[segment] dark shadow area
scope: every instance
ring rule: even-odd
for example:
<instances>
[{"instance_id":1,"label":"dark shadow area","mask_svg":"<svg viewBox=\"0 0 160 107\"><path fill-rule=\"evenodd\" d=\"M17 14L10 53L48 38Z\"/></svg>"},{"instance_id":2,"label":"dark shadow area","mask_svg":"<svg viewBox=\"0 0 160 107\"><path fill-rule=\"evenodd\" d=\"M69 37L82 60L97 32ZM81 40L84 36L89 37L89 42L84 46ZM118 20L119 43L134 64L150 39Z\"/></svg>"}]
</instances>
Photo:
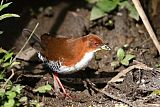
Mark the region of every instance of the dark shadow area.
<instances>
[{"instance_id":1,"label":"dark shadow area","mask_svg":"<svg viewBox=\"0 0 160 107\"><path fill-rule=\"evenodd\" d=\"M72 88L77 91L82 91L86 89L84 86L83 80L84 81L86 80L84 79L89 79L92 83L96 84L96 87L99 88L104 88L107 84L107 83L110 79L116 75L117 75L117 72L102 72L97 74L94 72L98 71L93 69L87 68L84 70L82 70L78 72L72 74L64 75L59 75L60 79L64 85L65 86Z\"/></svg>"},{"instance_id":2,"label":"dark shadow area","mask_svg":"<svg viewBox=\"0 0 160 107\"><path fill-rule=\"evenodd\" d=\"M33 17L32 15L31 17L31 12L29 11L33 10L37 15L39 14L38 10L41 6L44 7L51 5L52 5L56 4L51 0L47 0L47 2L42 0L38 1L24 0L17 0L13 2L14 3L10 5L9 8L7 8L1 14L6 13L14 13L20 15L20 18L12 18L6 19L2 21L1 20L0 26L1 26L0 30L4 32L1 36L0 39L0 46L6 49L8 49L12 48L16 40L21 34L22 29L25 28Z\"/></svg>"},{"instance_id":3,"label":"dark shadow area","mask_svg":"<svg viewBox=\"0 0 160 107\"><path fill-rule=\"evenodd\" d=\"M23 29L27 27L30 22L30 21L34 19L36 22L36 20L40 23L45 23L43 22L39 22L39 20L37 20L37 17L41 12L40 8L44 9L50 6L55 7L57 6L58 7L57 10L53 10L54 11L52 12L57 11L59 12L57 17L55 21L54 18L54 14L53 12L53 16L51 16L50 20L54 20L55 23L51 23L49 24L53 24L51 29L50 32L50 33L55 34L63 22L64 19L68 11L72 10L76 10L78 8L83 8L87 7L85 5L86 3L82 0L78 1L80 0L38 0L34 1L30 0L17 0L13 2L13 4L4 10L1 14L6 13L14 13L20 15L20 18L9 18L2 21L1 20L0 26L1 26L0 30L4 32L0 37L0 46L7 50L17 46L14 46L16 41L21 35ZM20 40L17 42L23 42L20 44L23 44L24 40ZM32 25L29 27L34 28L35 25ZM60 4L65 4L64 6L62 5L62 7L59 6ZM45 29L45 28L41 30L47 31ZM40 25L39 27L43 26L44 25ZM60 13L58 10L61 10ZM37 28L37 32L39 32L38 30ZM49 32L45 32L43 33L47 33ZM42 16L45 17L47 16ZM48 29L47 27L46 29Z\"/></svg>"}]
</instances>

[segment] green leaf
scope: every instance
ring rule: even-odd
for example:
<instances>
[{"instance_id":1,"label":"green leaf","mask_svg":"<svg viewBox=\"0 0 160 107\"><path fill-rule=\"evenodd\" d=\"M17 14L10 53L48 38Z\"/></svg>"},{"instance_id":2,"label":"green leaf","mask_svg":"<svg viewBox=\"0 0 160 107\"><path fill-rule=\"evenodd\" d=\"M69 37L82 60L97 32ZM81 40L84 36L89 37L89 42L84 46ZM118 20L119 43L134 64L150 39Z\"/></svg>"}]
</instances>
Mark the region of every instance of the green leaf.
<instances>
[{"instance_id":1,"label":"green leaf","mask_svg":"<svg viewBox=\"0 0 160 107\"><path fill-rule=\"evenodd\" d=\"M160 90L155 90L150 94L153 95L160 95Z\"/></svg>"},{"instance_id":2,"label":"green leaf","mask_svg":"<svg viewBox=\"0 0 160 107\"><path fill-rule=\"evenodd\" d=\"M1 11L9 6L12 2L7 3L2 5L0 5L0 11Z\"/></svg>"},{"instance_id":3,"label":"green leaf","mask_svg":"<svg viewBox=\"0 0 160 107\"><path fill-rule=\"evenodd\" d=\"M125 58L125 53L124 49L120 48L119 48L117 52L117 56L119 61L123 60L124 56Z\"/></svg>"},{"instance_id":4,"label":"green leaf","mask_svg":"<svg viewBox=\"0 0 160 107\"><path fill-rule=\"evenodd\" d=\"M2 20L6 18L15 17L21 17L19 15L10 13L6 13L8 14L4 14L0 16L0 20Z\"/></svg>"},{"instance_id":5,"label":"green leaf","mask_svg":"<svg viewBox=\"0 0 160 107\"><path fill-rule=\"evenodd\" d=\"M13 84L11 81L12 80L9 80L6 86L6 90L10 90L12 88ZM8 81L6 80L8 79L4 78L5 81Z\"/></svg>"},{"instance_id":6,"label":"green leaf","mask_svg":"<svg viewBox=\"0 0 160 107\"><path fill-rule=\"evenodd\" d=\"M27 102L27 98L28 99L25 95L24 97L22 97L18 100L21 102Z\"/></svg>"},{"instance_id":7,"label":"green leaf","mask_svg":"<svg viewBox=\"0 0 160 107\"><path fill-rule=\"evenodd\" d=\"M135 56L130 54L127 54L124 59L120 61L122 65L128 66L129 65L129 61L134 58L135 58Z\"/></svg>"},{"instance_id":8,"label":"green leaf","mask_svg":"<svg viewBox=\"0 0 160 107\"><path fill-rule=\"evenodd\" d=\"M16 61L12 63L11 66L12 67L16 65L19 65L21 63Z\"/></svg>"},{"instance_id":9,"label":"green leaf","mask_svg":"<svg viewBox=\"0 0 160 107\"><path fill-rule=\"evenodd\" d=\"M3 107L14 107L15 102L14 99L9 99L7 103L6 101Z\"/></svg>"},{"instance_id":10,"label":"green leaf","mask_svg":"<svg viewBox=\"0 0 160 107\"><path fill-rule=\"evenodd\" d=\"M0 92L0 97L2 98L5 94L5 89L2 89L1 87Z\"/></svg>"},{"instance_id":11,"label":"green leaf","mask_svg":"<svg viewBox=\"0 0 160 107\"><path fill-rule=\"evenodd\" d=\"M129 16L132 18L133 18L138 21L139 21L139 15L136 9L134 7L127 10L131 11L130 12Z\"/></svg>"},{"instance_id":12,"label":"green leaf","mask_svg":"<svg viewBox=\"0 0 160 107\"><path fill-rule=\"evenodd\" d=\"M2 73L0 73L0 80L4 79L4 74Z\"/></svg>"},{"instance_id":13,"label":"green leaf","mask_svg":"<svg viewBox=\"0 0 160 107\"><path fill-rule=\"evenodd\" d=\"M18 107L20 107L21 104L18 102L16 102L15 106Z\"/></svg>"},{"instance_id":14,"label":"green leaf","mask_svg":"<svg viewBox=\"0 0 160 107\"><path fill-rule=\"evenodd\" d=\"M128 9L130 13L129 15L132 19L133 18L138 21L139 19L139 15L135 7L133 6L135 5L131 5L128 1L124 1L120 3L119 2L120 8L124 8Z\"/></svg>"},{"instance_id":15,"label":"green leaf","mask_svg":"<svg viewBox=\"0 0 160 107\"><path fill-rule=\"evenodd\" d=\"M4 60L3 60L3 58L0 59L0 64L3 63ZM1 66L1 65L0 65Z\"/></svg>"},{"instance_id":16,"label":"green leaf","mask_svg":"<svg viewBox=\"0 0 160 107\"><path fill-rule=\"evenodd\" d=\"M89 3L92 4L98 2L100 0L85 0Z\"/></svg>"},{"instance_id":17,"label":"green leaf","mask_svg":"<svg viewBox=\"0 0 160 107\"><path fill-rule=\"evenodd\" d=\"M156 64L155 66L156 68L160 68L160 64Z\"/></svg>"},{"instance_id":18,"label":"green leaf","mask_svg":"<svg viewBox=\"0 0 160 107\"><path fill-rule=\"evenodd\" d=\"M7 51L1 48L0 49L0 53L7 53Z\"/></svg>"},{"instance_id":19,"label":"green leaf","mask_svg":"<svg viewBox=\"0 0 160 107\"><path fill-rule=\"evenodd\" d=\"M8 99L14 99L16 97L16 93L12 91L7 91L6 94Z\"/></svg>"},{"instance_id":20,"label":"green leaf","mask_svg":"<svg viewBox=\"0 0 160 107\"><path fill-rule=\"evenodd\" d=\"M21 92L21 90L26 86L20 86L22 85L18 84L17 85L12 87L11 91L17 92L19 95Z\"/></svg>"},{"instance_id":21,"label":"green leaf","mask_svg":"<svg viewBox=\"0 0 160 107\"><path fill-rule=\"evenodd\" d=\"M117 6L120 1L121 0L102 0L98 2L97 2L96 6L105 12L110 12L114 10Z\"/></svg>"},{"instance_id":22,"label":"green leaf","mask_svg":"<svg viewBox=\"0 0 160 107\"><path fill-rule=\"evenodd\" d=\"M114 69L115 68L119 66L120 66L120 65L119 61L113 61L112 63L111 61L111 65Z\"/></svg>"},{"instance_id":23,"label":"green leaf","mask_svg":"<svg viewBox=\"0 0 160 107\"><path fill-rule=\"evenodd\" d=\"M12 57L13 53L12 51L11 53L7 53L4 58L4 62L8 60L8 59Z\"/></svg>"},{"instance_id":24,"label":"green leaf","mask_svg":"<svg viewBox=\"0 0 160 107\"><path fill-rule=\"evenodd\" d=\"M36 107L41 107L40 103L38 103L37 102Z\"/></svg>"},{"instance_id":25,"label":"green leaf","mask_svg":"<svg viewBox=\"0 0 160 107\"><path fill-rule=\"evenodd\" d=\"M9 61L11 65L13 58L14 57L11 57Z\"/></svg>"},{"instance_id":26,"label":"green leaf","mask_svg":"<svg viewBox=\"0 0 160 107\"><path fill-rule=\"evenodd\" d=\"M129 64L129 59L128 61L125 57L124 59L120 61L122 65L128 66Z\"/></svg>"},{"instance_id":27,"label":"green leaf","mask_svg":"<svg viewBox=\"0 0 160 107\"><path fill-rule=\"evenodd\" d=\"M41 107L39 102L36 100L31 100L30 103L31 105L35 105L35 107Z\"/></svg>"},{"instance_id":28,"label":"green leaf","mask_svg":"<svg viewBox=\"0 0 160 107\"><path fill-rule=\"evenodd\" d=\"M48 85L45 85L33 90L33 91L41 93L44 93L50 91L52 89L51 85L47 84Z\"/></svg>"},{"instance_id":29,"label":"green leaf","mask_svg":"<svg viewBox=\"0 0 160 107\"><path fill-rule=\"evenodd\" d=\"M2 66L2 67L6 68L6 67L10 66L10 62L5 62L7 63L3 63Z\"/></svg>"},{"instance_id":30,"label":"green leaf","mask_svg":"<svg viewBox=\"0 0 160 107\"><path fill-rule=\"evenodd\" d=\"M102 17L106 15L106 13L100 9L98 7L94 6L91 11L90 20L95 20Z\"/></svg>"},{"instance_id":31,"label":"green leaf","mask_svg":"<svg viewBox=\"0 0 160 107\"><path fill-rule=\"evenodd\" d=\"M135 55L127 54L125 58L126 59L129 61L133 59L134 57L135 59Z\"/></svg>"}]
</instances>

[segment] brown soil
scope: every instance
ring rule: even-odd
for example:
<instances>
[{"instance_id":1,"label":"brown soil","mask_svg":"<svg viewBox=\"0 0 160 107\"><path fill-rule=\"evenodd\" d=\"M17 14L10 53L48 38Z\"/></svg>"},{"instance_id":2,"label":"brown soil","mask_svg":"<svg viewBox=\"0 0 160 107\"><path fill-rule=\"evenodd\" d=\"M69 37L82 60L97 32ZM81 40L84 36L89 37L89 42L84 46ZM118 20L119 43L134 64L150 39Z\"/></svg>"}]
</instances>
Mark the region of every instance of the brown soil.
<instances>
[{"instance_id":1,"label":"brown soil","mask_svg":"<svg viewBox=\"0 0 160 107\"><path fill-rule=\"evenodd\" d=\"M64 1L44 0L35 1L27 0L16 0L11 7L12 10L7 10L18 14L22 17L18 18L14 18L5 20L0 23L2 32L4 30L3 36L0 37L0 45L5 49L14 48L15 52L19 51L25 42L24 38L21 34L23 29L26 28L33 30L33 29L38 21L39 25L35 33L38 35L41 35L45 33L49 33L53 36L57 36L60 35L68 37L79 37L91 33L99 35L113 50L109 52L103 51L97 53L96 56L99 60L93 59L90 64L86 69L81 72L69 75L60 75L60 78L67 91L71 95L72 99L67 98L65 99L62 94L57 96L53 91L48 93L39 95L32 90L47 83L47 74L48 69L43 67L35 55L30 57L28 61L22 61L21 69L17 70L14 79L15 83L19 83L26 86L24 90L24 95L31 99L37 99L44 104L44 107L112 107L118 104L129 104L134 107L159 107L153 104L160 104L160 97L157 95L151 95L152 90L160 89L160 73L155 70L157 69L151 70L137 69L133 69L127 73L122 82L119 82L107 84L107 82L117 74L128 67L122 65L116 68L111 67L111 62L117 60L116 56L116 52L118 48L123 47L126 43L128 46L125 50L129 53L136 55L135 61L136 60L152 68L156 68L156 64L160 64L160 58L158 53L153 43L143 25L141 21L136 21L128 17L128 12L125 10L120 10L105 17L92 22L89 21L89 18L91 6L82 0L62 0ZM149 18L150 19L159 39L159 21L159 16L154 17L150 15ZM107 19L111 19L114 23L113 26L106 25ZM99 92L101 90L108 93L114 97L110 97L103 93ZM95 86L93 86L86 81L88 78ZM129 66L129 67L135 64L132 61ZM53 84L52 78L49 83ZM27 54L23 59L27 59ZM30 51L26 53L32 54ZM150 11L150 8L145 10ZM95 87L97 90L95 92ZM120 105L116 106L119 107Z\"/></svg>"}]
</instances>

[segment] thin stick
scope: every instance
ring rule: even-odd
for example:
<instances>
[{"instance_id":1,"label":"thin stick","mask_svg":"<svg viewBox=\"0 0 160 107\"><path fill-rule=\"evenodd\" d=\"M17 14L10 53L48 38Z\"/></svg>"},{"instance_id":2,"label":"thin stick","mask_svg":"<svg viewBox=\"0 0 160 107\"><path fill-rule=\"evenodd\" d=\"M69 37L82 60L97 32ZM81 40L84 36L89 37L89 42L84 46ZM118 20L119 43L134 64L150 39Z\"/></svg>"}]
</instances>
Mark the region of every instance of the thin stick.
<instances>
[{"instance_id":1,"label":"thin stick","mask_svg":"<svg viewBox=\"0 0 160 107\"><path fill-rule=\"evenodd\" d=\"M33 35L39 24L38 22L35 27L27 40L21 49L14 58L13 61L14 62L19 55L23 50L29 41L30 39Z\"/></svg>"},{"instance_id":2,"label":"thin stick","mask_svg":"<svg viewBox=\"0 0 160 107\"><path fill-rule=\"evenodd\" d=\"M115 100L120 101L124 103L129 105L130 107L134 107L133 106L132 102L128 101L128 100L117 97L116 96L109 93L105 91L97 89L98 88L95 88L97 91L107 96L108 97L109 97Z\"/></svg>"},{"instance_id":3,"label":"thin stick","mask_svg":"<svg viewBox=\"0 0 160 107\"><path fill-rule=\"evenodd\" d=\"M8 79L7 79L2 88L5 89L7 84L9 81L14 75L14 71L15 70L11 69L12 73Z\"/></svg>"},{"instance_id":4,"label":"thin stick","mask_svg":"<svg viewBox=\"0 0 160 107\"><path fill-rule=\"evenodd\" d=\"M148 20L147 16L146 16L144 11L139 0L132 0L133 4L134 2L135 7L137 10L146 28L150 36L153 41L153 42L155 45L160 55L160 45L153 30Z\"/></svg>"}]
</instances>

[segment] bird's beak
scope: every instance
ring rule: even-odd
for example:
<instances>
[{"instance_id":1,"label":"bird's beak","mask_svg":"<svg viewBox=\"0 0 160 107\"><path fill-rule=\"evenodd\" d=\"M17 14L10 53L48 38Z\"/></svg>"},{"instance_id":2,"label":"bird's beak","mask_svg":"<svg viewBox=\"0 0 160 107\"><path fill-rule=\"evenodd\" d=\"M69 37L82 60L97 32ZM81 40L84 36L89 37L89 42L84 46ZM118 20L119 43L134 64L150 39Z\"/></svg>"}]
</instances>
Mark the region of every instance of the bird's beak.
<instances>
[{"instance_id":1,"label":"bird's beak","mask_svg":"<svg viewBox=\"0 0 160 107\"><path fill-rule=\"evenodd\" d=\"M106 45L103 45L99 48L102 50L111 50L111 48L110 47Z\"/></svg>"}]
</instances>

